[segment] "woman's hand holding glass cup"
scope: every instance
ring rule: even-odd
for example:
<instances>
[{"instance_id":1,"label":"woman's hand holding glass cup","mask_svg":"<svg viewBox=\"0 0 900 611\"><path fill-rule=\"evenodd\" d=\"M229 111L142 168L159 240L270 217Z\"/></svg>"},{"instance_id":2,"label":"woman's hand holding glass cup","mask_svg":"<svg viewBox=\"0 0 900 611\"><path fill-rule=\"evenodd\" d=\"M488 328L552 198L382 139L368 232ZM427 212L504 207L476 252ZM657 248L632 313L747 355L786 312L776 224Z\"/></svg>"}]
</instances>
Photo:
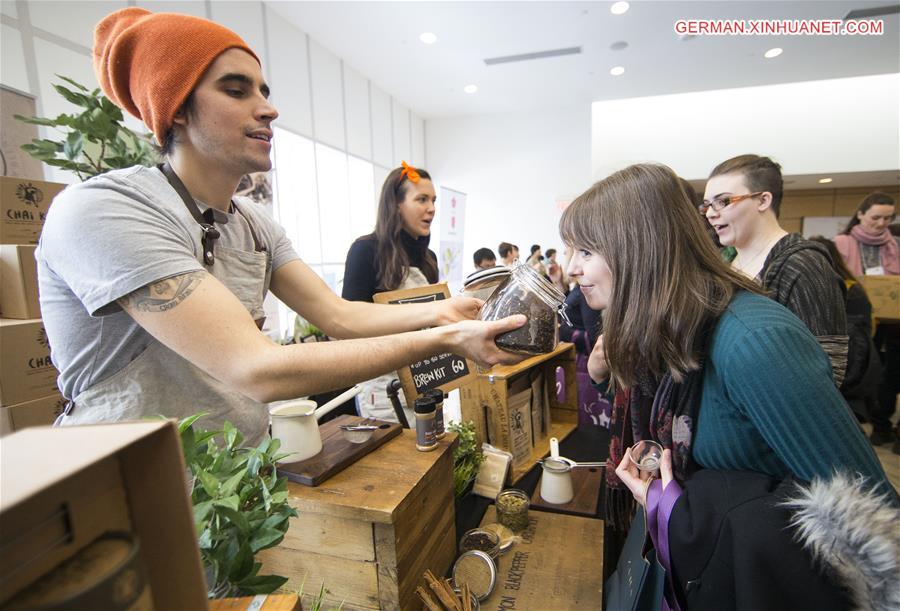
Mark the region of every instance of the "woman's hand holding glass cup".
<instances>
[{"instance_id":1,"label":"woman's hand holding glass cup","mask_svg":"<svg viewBox=\"0 0 900 611\"><path fill-rule=\"evenodd\" d=\"M622 460L616 470L616 474L632 493L636 501L642 506L646 506L646 497L649 486L654 478L661 478L664 490L673 479L671 451L667 449L663 450L662 446L654 441L644 440L625 450Z\"/></svg>"}]
</instances>

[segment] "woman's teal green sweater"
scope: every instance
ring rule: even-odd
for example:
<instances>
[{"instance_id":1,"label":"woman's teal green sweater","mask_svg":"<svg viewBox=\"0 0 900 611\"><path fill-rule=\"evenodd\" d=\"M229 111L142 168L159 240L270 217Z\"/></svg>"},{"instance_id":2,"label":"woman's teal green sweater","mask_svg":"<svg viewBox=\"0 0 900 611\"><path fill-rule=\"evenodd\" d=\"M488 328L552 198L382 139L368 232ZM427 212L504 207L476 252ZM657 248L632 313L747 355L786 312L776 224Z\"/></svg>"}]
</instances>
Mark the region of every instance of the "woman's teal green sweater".
<instances>
[{"instance_id":1,"label":"woman's teal green sweater","mask_svg":"<svg viewBox=\"0 0 900 611\"><path fill-rule=\"evenodd\" d=\"M825 353L805 325L783 306L763 296L742 292L734 297L715 329L705 367L699 420L694 433L693 456L702 467L717 469L751 470L779 477L790 474L807 481L817 476L828 479L835 470L845 470L862 475L882 492L889 492L896 502L896 496L878 460L832 380L831 366Z\"/></svg>"}]
</instances>

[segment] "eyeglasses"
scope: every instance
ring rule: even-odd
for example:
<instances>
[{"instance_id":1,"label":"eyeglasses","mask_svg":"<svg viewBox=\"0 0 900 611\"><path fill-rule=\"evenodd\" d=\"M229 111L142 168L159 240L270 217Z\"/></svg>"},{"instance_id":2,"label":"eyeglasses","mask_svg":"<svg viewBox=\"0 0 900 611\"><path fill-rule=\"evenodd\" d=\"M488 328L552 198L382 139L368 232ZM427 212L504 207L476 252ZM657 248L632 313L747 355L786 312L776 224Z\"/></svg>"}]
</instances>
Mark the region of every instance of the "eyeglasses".
<instances>
[{"instance_id":1,"label":"eyeglasses","mask_svg":"<svg viewBox=\"0 0 900 611\"><path fill-rule=\"evenodd\" d=\"M736 195L719 197L712 200L703 200L703 203L697 206L698 209L701 214L705 215L710 207L716 212L720 211L727 206L731 204L736 203L745 199L756 197L761 195L766 192L757 192L743 195Z\"/></svg>"}]
</instances>

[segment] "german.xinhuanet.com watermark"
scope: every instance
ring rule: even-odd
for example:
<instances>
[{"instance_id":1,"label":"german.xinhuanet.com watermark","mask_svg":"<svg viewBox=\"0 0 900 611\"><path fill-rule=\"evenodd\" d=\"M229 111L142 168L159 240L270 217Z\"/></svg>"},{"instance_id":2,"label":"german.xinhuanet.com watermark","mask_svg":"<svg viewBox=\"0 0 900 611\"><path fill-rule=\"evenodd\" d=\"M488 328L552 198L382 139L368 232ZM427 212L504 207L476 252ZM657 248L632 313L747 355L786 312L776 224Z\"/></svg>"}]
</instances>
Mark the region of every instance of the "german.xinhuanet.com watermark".
<instances>
[{"instance_id":1,"label":"german.xinhuanet.com watermark","mask_svg":"<svg viewBox=\"0 0 900 611\"><path fill-rule=\"evenodd\" d=\"M883 35L884 31L884 20L859 20L821 19L817 20L789 19L738 19L734 20L712 19L680 19L675 22L674 27L675 33L680 35L697 36L709 35L714 36L752 36L756 35L803 36Z\"/></svg>"}]
</instances>

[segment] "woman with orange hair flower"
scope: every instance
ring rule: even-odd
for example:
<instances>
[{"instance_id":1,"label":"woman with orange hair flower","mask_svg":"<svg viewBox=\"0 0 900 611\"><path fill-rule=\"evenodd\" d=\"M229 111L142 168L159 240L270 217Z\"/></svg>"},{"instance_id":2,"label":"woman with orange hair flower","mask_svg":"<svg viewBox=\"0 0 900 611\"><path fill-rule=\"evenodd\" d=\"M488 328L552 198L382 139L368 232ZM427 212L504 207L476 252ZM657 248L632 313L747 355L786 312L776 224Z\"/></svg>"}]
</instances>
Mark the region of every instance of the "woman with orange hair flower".
<instances>
[{"instance_id":1,"label":"woman with orange hair flower","mask_svg":"<svg viewBox=\"0 0 900 611\"><path fill-rule=\"evenodd\" d=\"M342 297L347 300L372 302L374 293L411 288L435 283L439 280L436 254L428 248L435 211L436 193L430 176L425 170L412 167L404 161L401 166L390 172L382 187L374 231L358 238L350 247L346 260ZM386 395L386 385L395 376L385 375L363 384L363 391L358 398L360 415L396 421L393 409Z\"/></svg>"}]
</instances>

